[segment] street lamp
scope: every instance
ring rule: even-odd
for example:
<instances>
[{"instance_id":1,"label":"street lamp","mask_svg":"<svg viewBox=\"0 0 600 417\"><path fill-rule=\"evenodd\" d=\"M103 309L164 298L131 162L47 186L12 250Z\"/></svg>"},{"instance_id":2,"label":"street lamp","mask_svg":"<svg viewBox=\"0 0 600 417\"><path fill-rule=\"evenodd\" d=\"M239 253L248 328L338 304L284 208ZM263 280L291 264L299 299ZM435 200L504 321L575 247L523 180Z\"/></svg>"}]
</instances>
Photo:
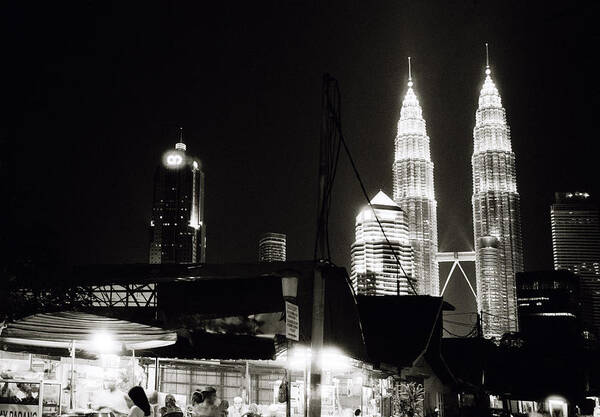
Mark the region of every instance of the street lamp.
<instances>
[{"instance_id":1,"label":"street lamp","mask_svg":"<svg viewBox=\"0 0 600 417\"><path fill-rule=\"evenodd\" d=\"M296 300L298 287L298 277L281 277L282 287L282 292L284 300L294 302L295 304Z\"/></svg>"}]
</instances>

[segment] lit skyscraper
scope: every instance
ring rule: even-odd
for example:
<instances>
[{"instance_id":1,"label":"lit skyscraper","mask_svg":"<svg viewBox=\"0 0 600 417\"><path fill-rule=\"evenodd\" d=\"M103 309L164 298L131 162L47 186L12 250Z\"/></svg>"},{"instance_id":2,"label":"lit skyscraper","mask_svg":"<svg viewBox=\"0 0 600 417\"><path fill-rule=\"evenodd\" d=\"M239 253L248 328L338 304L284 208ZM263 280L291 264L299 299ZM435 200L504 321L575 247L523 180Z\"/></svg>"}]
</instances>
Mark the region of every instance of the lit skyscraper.
<instances>
[{"instance_id":1,"label":"lit skyscraper","mask_svg":"<svg viewBox=\"0 0 600 417\"><path fill-rule=\"evenodd\" d=\"M595 331L600 338L600 211L598 205L592 202L589 194L584 192L555 193L555 202L551 207L551 224L554 262L554 268L558 270L565 269L579 275L583 306L582 310L584 324Z\"/></svg>"},{"instance_id":2,"label":"lit skyscraper","mask_svg":"<svg viewBox=\"0 0 600 417\"><path fill-rule=\"evenodd\" d=\"M478 303L478 308L482 315L482 324L484 335L488 337L501 337L505 332L518 330L515 273L523 271L523 263L520 216L520 198L517 191L515 161L515 157L511 147L510 133L500 95L490 75L491 69L486 64L486 77L480 94L474 130L474 152L472 158L473 180L473 198L472 196Z\"/></svg>"},{"instance_id":3,"label":"lit skyscraper","mask_svg":"<svg viewBox=\"0 0 600 417\"><path fill-rule=\"evenodd\" d=\"M393 199L402 209L406 213L409 231L410 241L414 254L414 276L419 294L437 296L439 292L439 278L437 258L438 247L436 202L434 193L433 164L430 154L430 141L426 131L426 123L422 116L422 109L412 87L413 85L410 69L410 57L408 89L403 100L395 144L395 161L393 167Z\"/></svg>"},{"instance_id":4,"label":"lit skyscraper","mask_svg":"<svg viewBox=\"0 0 600 417\"><path fill-rule=\"evenodd\" d=\"M403 210L381 190L371 201L371 207L367 206L357 215L355 226L356 239L351 248L351 278L356 295L408 295L413 293L408 280L416 284L412 276L413 266L413 252L410 244L408 227ZM384 236L373 212L375 212L385 232ZM397 265L396 256L400 262L404 271ZM385 240L386 236L390 244Z\"/></svg>"},{"instance_id":5,"label":"lit skyscraper","mask_svg":"<svg viewBox=\"0 0 600 417\"><path fill-rule=\"evenodd\" d=\"M186 146L183 142L183 135L181 129L179 142L175 145L175 149L167 151L163 156L161 165L156 168L154 179L154 191L152 217L150 228L150 244L149 263L205 263L206 243L204 217L204 174L201 169L200 161L186 154Z\"/></svg>"},{"instance_id":6,"label":"lit skyscraper","mask_svg":"<svg viewBox=\"0 0 600 417\"><path fill-rule=\"evenodd\" d=\"M259 239L259 262L271 262L286 261L286 235L277 233L264 233Z\"/></svg>"}]
</instances>

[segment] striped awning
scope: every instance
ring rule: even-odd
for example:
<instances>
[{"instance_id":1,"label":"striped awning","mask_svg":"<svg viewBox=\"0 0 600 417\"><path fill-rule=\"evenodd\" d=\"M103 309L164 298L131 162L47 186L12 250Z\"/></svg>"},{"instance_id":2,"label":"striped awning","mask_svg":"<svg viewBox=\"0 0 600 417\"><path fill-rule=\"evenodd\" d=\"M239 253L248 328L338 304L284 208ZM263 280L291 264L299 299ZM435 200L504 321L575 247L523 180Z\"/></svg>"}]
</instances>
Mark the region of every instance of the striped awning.
<instances>
[{"instance_id":1,"label":"striped awning","mask_svg":"<svg viewBox=\"0 0 600 417\"><path fill-rule=\"evenodd\" d=\"M101 353L106 350L132 350L151 349L171 345L177 341L177 333L160 328L133 322L91 314L78 312L59 312L57 313L45 313L32 315L6 324L0 335L0 343L28 346L69 349L75 344L76 348Z\"/></svg>"}]
</instances>

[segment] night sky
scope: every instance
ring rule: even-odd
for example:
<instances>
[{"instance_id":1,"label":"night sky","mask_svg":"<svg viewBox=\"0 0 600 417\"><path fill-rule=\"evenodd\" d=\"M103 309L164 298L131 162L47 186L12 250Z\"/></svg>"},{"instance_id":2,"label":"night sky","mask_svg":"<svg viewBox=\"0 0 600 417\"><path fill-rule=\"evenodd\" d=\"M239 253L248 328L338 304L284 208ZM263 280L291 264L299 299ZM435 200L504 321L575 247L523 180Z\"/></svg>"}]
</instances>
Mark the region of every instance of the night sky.
<instances>
[{"instance_id":1,"label":"night sky","mask_svg":"<svg viewBox=\"0 0 600 417\"><path fill-rule=\"evenodd\" d=\"M202 159L206 176L207 261L212 263L256 261L258 235L268 230L288 234L288 259L311 259L315 235L321 76L329 71L341 83L343 131L371 195L382 189L391 195L394 138L407 76L406 56L413 57L413 77L430 135L437 201L440 251L472 250L471 176L472 130L485 61L484 42L489 42L493 75L507 111L517 163L518 186L521 197L526 270L552 268L549 209L555 190L584 190L597 195L598 90L592 75L599 36L585 19L595 12L573 2L456 2L268 1L246 2L38 2L3 2L1 7L3 100L2 152L12 164L13 209L6 229L17 252L47 252L68 264L147 262L148 234L152 195L152 175L164 151L175 144L177 127L183 125L189 152ZM334 263L349 267L349 249L354 237L354 217L365 202L346 159L342 159L335 187L330 221ZM469 308L460 293L466 288L457 281L448 297L462 308Z\"/></svg>"}]
</instances>

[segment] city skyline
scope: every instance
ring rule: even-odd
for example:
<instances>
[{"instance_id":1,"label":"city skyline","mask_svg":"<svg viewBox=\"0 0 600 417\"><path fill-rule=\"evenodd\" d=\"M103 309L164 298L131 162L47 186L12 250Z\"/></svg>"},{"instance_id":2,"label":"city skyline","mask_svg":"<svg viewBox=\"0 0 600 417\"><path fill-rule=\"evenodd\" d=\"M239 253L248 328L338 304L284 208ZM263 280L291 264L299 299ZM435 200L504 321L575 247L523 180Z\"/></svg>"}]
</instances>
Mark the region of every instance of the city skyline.
<instances>
[{"instance_id":1,"label":"city skyline","mask_svg":"<svg viewBox=\"0 0 600 417\"><path fill-rule=\"evenodd\" d=\"M8 88L8 130L3 131L2 141L15 162L15 220L8 225L25 238L32 235L43 249L49 248L68 264L140 262L147 260L147 229L150 218L151 179L156 159L171 143L176 126L185 125L190 149L202 160L207 176L208 263L255 261L257 237L265 230L280 230L289 236L288 259L306 259L312 257L316 218L317 165L321 74L327 70L341 82L343 130L370 194L381 188L392 193L391 167L395 132L400 109L399 94L406 86L406 56L411 56L419 70L414 76L434 144L431 150L434 163L440 251L473 249L470 200L472 129L484 42L490 42L496 83L510 112L521 194L526 269L543 269L552 267L551 239L547 208L556 189L583 189L598 194L588 141L597 135L589 113L595 100L572 80L585 80L591 66L583 65L580 52L587 50L577 38L583 25L566 5L545 3L535 14L518 5L458 5L450 10L417 4L408 8L391 2L378 8L363 5L311 6L307 9L289 4L275 17L268 4L244 6L235 11L216 5L215 15L228 15L232 24L224 29L204 18L205 10L192 5L134 7L125 5L97 20L86 4L67 9L44 6L38 17L16 4L1 6L17 10L3 27L22 33L8 50L17 64L3 68L11 82ZM331 222L333 261L348 268L355 209L365 204L348 165L342 160L336 177ZM447 295L460 308L461 299ZM570 146L556 145L568 137ZM581 107L563 103L588 103ZM456 26L455 18L467 23Z\"/></svg>"}]
</instances>

